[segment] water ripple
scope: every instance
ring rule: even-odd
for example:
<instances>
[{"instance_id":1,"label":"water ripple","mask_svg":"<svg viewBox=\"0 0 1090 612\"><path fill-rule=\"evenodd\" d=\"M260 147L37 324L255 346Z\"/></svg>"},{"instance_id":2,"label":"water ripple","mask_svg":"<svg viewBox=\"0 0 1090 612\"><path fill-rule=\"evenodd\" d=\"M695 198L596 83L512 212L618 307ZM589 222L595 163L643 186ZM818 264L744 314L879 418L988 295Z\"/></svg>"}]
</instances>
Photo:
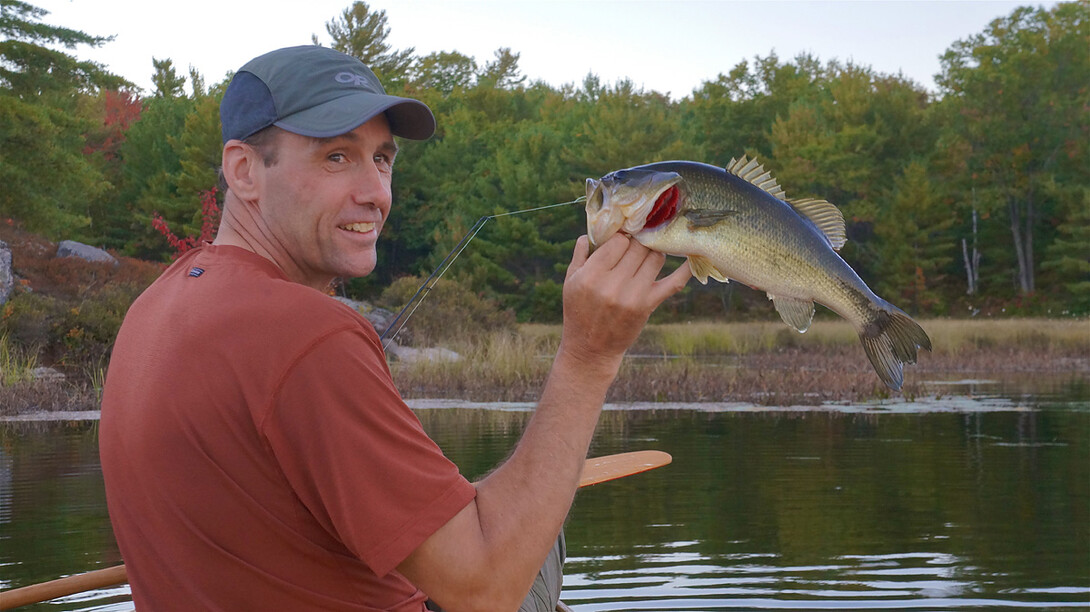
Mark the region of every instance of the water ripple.
<instances>
[{"instance_id":1,"label":"water ripple","mask_svg":"<svg viewBox=\"0 0 1090 612\"><path fill-rule=\"evenodd\" d=\"M974 570L962 558L946 553L928 552L839 556L824 564L802 565L780 564L778 555L735 554L705 557L691 550L695 542L677 542L659 546L659 553L643 555L570 557L566 566L564 600L577 611L642 610L821 609L950 609L972 607L1007 608L1067 608L1090 607L1090 588L1068 587L1006 591L1003 599L981 595L986 590L974 576Z\"/></svg>"}]
</instances>

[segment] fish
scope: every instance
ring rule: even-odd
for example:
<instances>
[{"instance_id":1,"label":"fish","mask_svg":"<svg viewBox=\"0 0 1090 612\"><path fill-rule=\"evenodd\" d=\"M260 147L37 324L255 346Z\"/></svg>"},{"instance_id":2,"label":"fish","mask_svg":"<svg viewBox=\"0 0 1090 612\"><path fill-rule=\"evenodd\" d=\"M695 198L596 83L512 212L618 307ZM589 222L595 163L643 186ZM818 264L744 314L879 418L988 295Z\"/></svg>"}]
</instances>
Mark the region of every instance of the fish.
<instances>
[{"instance_id":1,"label":"fish","mask_svg":"<svg viewBox=\"0 0 1090 612\"><path fill-rule=\"evenodd\" d=\"M932 351L931 340L922 327L905 312L875 294L837 251L848 241L842 212L827 200L812 198L787 199L784 190L760 162L743 156L732 160L725 168L693 161L666 161L617 170L597 179L586 179L587 232L592 249L620 231L653 251L687 258L692 275L705 285L709 278L722 282L737 281L765 292L784 322L802 334L810 328L818 302L854 325L865 352L882 383L898 392L904 383L904 364L916 364L919 347Z\"/></svg>"}]
</instances>

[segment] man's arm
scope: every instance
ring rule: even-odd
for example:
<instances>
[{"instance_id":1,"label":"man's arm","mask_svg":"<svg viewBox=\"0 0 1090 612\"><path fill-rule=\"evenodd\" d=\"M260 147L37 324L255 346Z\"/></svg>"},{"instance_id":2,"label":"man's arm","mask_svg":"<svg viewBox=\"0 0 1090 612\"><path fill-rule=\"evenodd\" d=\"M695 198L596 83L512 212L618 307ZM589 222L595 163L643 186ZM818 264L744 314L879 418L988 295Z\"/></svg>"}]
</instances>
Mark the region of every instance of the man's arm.
<instances>
[{"instance_id":1,"label":"man's arm","mask_svg":"<svg viewBox=\"0 0 1090 612\"><path fill-rule=\"evenodd\" d=\"M588 449L607 391L617 373L624 354L638 336L651 312L664 300L681 289L690 276L687 266L663 279L656 280L666 258L624 236L617 234L590 256L586 236L579 239L564 283L564 326L558 353L534 414L513 454L503 465L476 485L478 497L423 543L397 569L446 610L517 610L558 534L571 505Z\"/></svg>"}]
</instances>

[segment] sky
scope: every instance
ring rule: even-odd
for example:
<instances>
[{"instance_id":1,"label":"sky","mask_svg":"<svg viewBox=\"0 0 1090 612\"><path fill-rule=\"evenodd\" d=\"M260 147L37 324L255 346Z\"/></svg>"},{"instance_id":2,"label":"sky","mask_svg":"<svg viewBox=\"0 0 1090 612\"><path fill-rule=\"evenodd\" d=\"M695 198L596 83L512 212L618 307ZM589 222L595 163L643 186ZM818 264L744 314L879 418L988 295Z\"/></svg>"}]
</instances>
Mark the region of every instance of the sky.
<instances>
[{"instance_id":1,"label":"sky","mask_svg":"<svg viewBox=\"0 0 1090 612\"><path fill-rule=\"evenodd\" d=\"M824 62L833 59L868 66L885 74L902 74L934 92L934 75L941 71L940 56L957 40L982 32L989 22L1031 2L980 1L611 0L371 0L371 10L385 10L390 33L387 42L395 49L415 48L417 56L439 51L456 51L472 57L481 65L492 59L497 48L508 47L520 55L519 66L524 77L553 85L580 84L590 72L609 85L627 77L638 87L681 98L745 60L775 52L785 62L806 51ZM209 84L218 82L256 55L280 47L311 43L312 35L328 46L326 24L351 5L351 0L193 0L165 3L146 0L26 0L50 12L42 21L116 39L98 48L78 47L73 53L79 58L98 62L150 93L153 58L170 59L181 74L194 67Z\"/></svg>"}]
</instances>

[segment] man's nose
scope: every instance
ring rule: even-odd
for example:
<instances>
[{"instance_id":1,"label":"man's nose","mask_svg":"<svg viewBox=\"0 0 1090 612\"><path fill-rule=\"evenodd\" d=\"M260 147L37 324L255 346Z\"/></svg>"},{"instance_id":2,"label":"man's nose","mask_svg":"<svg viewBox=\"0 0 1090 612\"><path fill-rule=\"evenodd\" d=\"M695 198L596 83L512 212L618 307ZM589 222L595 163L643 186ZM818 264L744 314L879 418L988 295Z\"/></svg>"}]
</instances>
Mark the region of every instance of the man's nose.
<instances>
[{"instance_id":1,"label":"man's nose","mask_svg":"<svg viewBox=\"0 0 1090 612\"><path fill-rule=\"evenodd\" d=\"M355 182L354 201L359 205L372 204L385 211L389 209L391 202L390 182L388 176L381 171L374 162L363 165Z\"/></svg>"}]
</instances>

